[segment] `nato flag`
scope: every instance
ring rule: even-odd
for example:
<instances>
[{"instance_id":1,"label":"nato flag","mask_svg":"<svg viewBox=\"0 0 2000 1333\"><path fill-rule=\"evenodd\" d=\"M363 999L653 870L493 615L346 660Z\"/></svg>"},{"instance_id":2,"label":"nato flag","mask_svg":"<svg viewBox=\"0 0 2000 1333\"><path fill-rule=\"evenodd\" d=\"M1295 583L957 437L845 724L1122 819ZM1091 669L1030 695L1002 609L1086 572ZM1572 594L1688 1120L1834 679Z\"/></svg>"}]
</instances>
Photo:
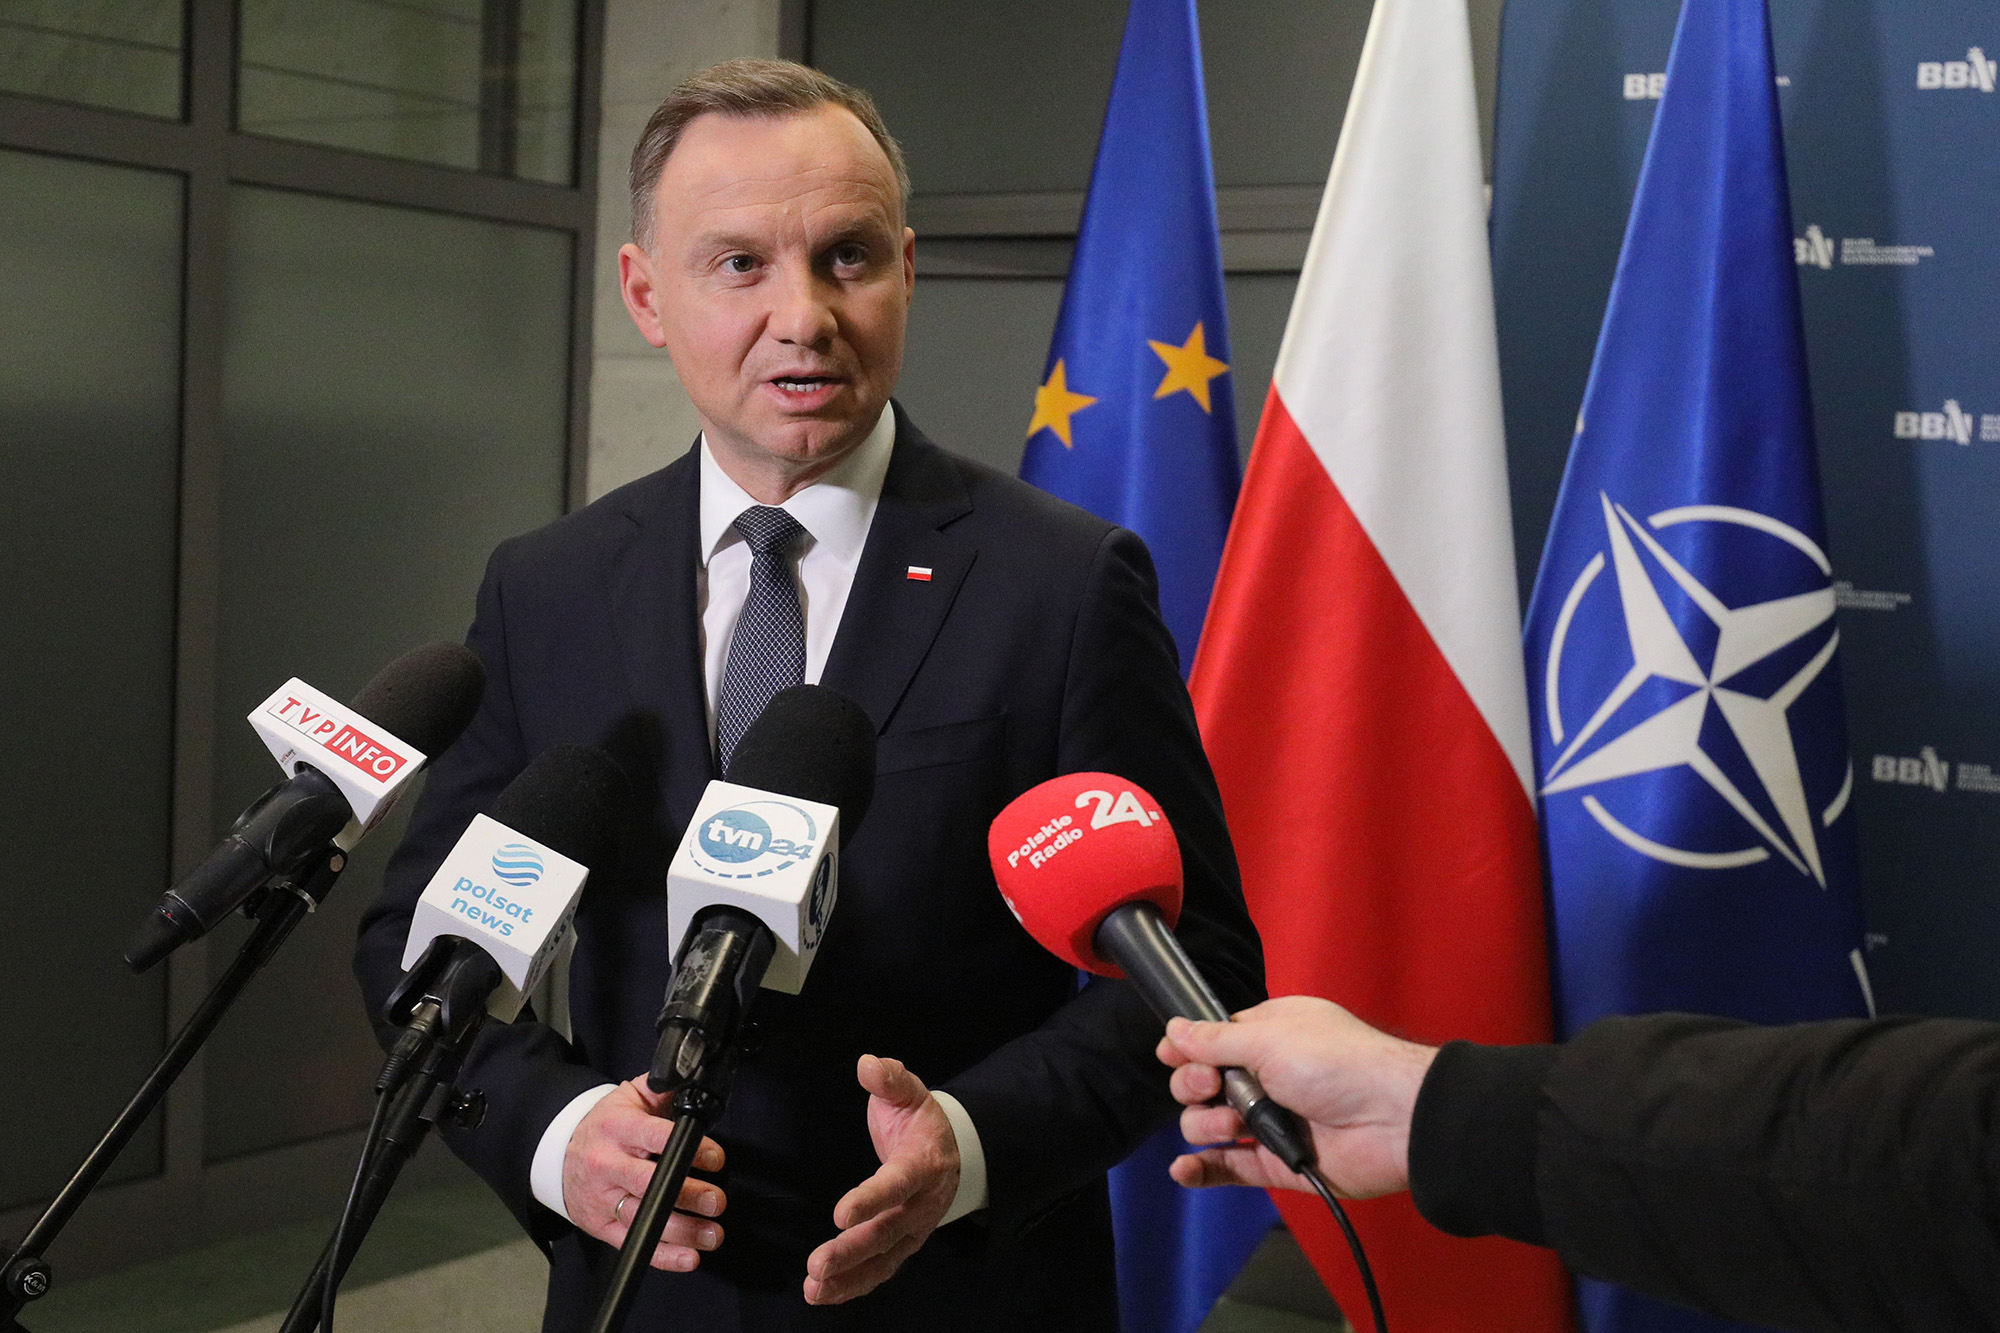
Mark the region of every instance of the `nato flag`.
<instances>
[{"instance_id":1,"label":"nato flag","mask_svg":"<svg viewBox=\"0 0 2000 1333\"><path fill-rule=\"evenodd\" d=\"M1021 474L1029 482L1138 533L1147 542L1158 570L1162 610L1186 672L1193 660L1240 481L1222 275L1194 0L1133 0L1060 313L1030 425ZM1124 1333L1192 1333L1277 1218L1266 1195L1240 1188L1187 1192L1170 1181L1165 1169L1184 1143L1170 1125L1111 1174Z\"/></svg>"},{"instance_id":2,"label":"nato flag","mask_svg":"<svg viewBox=\"0 0 2000 1333\"><path fill-rule=\"evenodd\" d=\"M1775 1022L1863 1014L1872 1007L1865 969L1831 562L1826 551L1781 135L1765 0L1686 0L1529 613L1526 636L1534 741L1551 896L1559 1028L1568 1034L1604 1015L1675 1009ZM1734 1327L1587 1281L1579 1294L1590 1333Z\"/></svg>"}]
</instances>

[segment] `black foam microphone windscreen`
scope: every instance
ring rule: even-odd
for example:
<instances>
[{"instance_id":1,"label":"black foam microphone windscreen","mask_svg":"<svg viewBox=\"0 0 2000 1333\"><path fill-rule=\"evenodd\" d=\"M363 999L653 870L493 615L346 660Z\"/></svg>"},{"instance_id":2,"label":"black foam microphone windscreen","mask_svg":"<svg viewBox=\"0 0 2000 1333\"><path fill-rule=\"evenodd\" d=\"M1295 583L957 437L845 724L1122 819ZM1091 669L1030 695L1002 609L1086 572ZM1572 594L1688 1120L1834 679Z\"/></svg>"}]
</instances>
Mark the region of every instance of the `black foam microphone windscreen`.
<instances>
[{"instance_id":1,"label":"black foam microphone windscreen","mask_svg":"<svg viewBox=\"0 0 2000 1333\"><path fill-rule=\"evenodd\" d=\"M501 793L488 813L497 822L593 870L601 870L615 842L618 826L630 811L631 793L625 773L607 754L592 745L562 744L543 750Z\"/></svg>"},{"instance_id":2,"label":"black foam microphone windscreen","mask_svg":"<svg viewBox=\"0 0 2000 1333\"><path fill-rule=\"evenodd\" d=\"M483 693L486 674L477 656L461 644L435 640L411 650L381 668L352 700L351 708L432 759L453 744L475 715Z\"/></svg>"},{"instance_id":3,"label":"black foam microphone windscreen","mask_svg":"<svg viewBox=\"0 0 2000 1333\"><path fill-rule=\"evenodd\" d=\"M837 807L840 811L841 840L844 845L862 822L872 798L876 772L876 739L873 723L858 703L834 690L814 685L798 685L779 692L738 743L725 776L728 782Z\"/></svg>"}]
</instances>

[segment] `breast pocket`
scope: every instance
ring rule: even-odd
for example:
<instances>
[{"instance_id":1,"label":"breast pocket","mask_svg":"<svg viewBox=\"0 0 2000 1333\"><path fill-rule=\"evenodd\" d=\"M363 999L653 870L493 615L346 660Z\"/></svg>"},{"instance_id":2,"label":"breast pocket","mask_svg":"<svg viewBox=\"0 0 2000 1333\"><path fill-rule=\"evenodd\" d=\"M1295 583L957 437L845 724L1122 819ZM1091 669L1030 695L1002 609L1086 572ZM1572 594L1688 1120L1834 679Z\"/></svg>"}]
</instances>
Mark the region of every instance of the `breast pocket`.
<instances>
[{"instance_id":1,"label":"breast pocket","mask_svg":"<svg viewBox=\"0 0 2000 1333\"><path fill-rule=\"evenodd\" d=\"M970 763L989 762L998 754L1004 736L1006 716L1001 714L927 727L881 736L877 743L877 777Z\"/></svg>"}]
</instances>

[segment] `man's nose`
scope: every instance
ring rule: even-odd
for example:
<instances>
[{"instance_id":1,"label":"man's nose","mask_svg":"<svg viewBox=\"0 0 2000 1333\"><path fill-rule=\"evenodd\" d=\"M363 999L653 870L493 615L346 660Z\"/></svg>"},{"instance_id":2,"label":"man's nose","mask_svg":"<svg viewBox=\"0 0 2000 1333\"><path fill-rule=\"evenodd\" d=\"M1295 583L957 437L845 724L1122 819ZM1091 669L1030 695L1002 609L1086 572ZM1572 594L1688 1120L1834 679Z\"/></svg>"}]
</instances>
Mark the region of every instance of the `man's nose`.
<instances>
[{"instance_id":1,"label":"man's nose","mask_svg":"<svg viewBox=\"0 0 2000 1333\"><path fill-rule=\"evenodd\" d=\"M769 328L770 334L780 342L820 349L831 340L838 326L832 303L832 291L808 265L786 265L781 281L776 286Z\"/></svg>"}]
</instances>

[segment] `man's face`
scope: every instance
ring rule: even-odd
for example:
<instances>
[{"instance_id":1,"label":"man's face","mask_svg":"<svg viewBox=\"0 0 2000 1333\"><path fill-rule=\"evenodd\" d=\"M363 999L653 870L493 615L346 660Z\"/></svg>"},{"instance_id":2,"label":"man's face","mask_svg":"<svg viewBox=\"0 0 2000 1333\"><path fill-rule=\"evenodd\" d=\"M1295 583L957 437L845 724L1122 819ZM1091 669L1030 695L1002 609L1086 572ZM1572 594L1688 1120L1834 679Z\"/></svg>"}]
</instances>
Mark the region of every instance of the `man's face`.
<instances>
[{"instance_id":1,"label":"man's face","mask_svg":"<svg viewBox=\"0 0 2000 1333\"><path fill-rule=\"evenodd\" d=\"M828 105L771 119L704 114L689 124L658 178L652 245L621 249L621 278L626 303L643 336L668 352L721 461L729 471L792 478L819 472L860 443L875 424L898 378L914 269L914 235L903 227L897 182L886 156L857 118L841 107Z\"/></svg>"}]
</instances>

